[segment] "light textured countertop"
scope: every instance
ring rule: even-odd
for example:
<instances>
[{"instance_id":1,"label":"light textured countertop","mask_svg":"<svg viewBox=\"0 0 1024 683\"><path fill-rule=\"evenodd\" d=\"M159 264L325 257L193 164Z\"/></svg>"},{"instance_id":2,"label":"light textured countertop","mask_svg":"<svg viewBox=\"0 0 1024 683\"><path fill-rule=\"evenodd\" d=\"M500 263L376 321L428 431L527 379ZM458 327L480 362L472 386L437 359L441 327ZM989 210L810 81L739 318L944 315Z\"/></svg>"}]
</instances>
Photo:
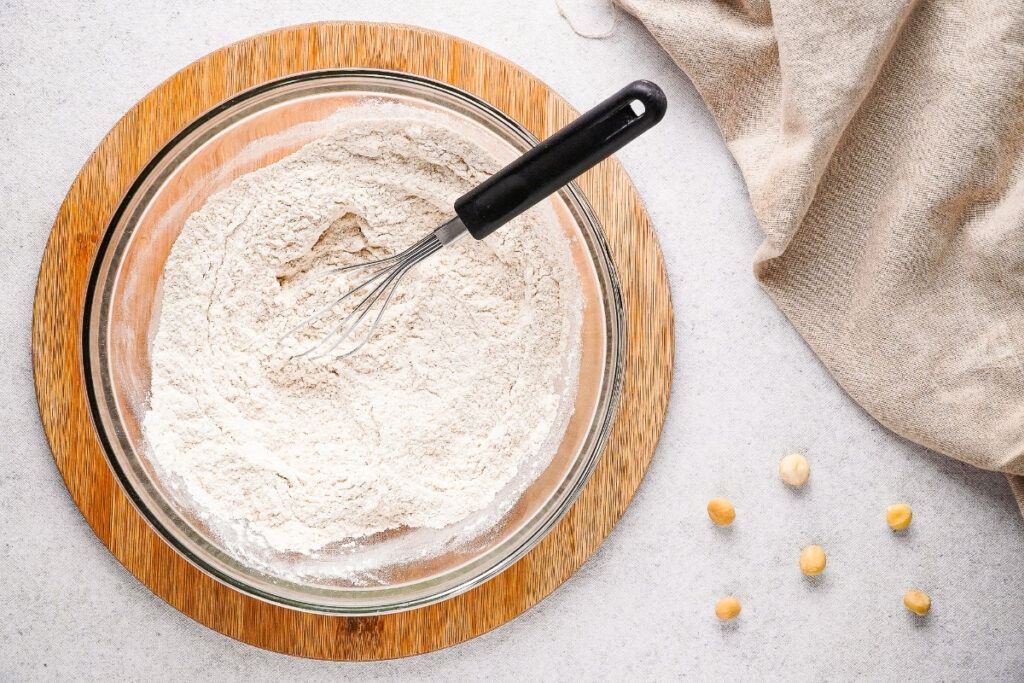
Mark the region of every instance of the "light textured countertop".
<instances>
[{"instance_id":1,"label":"light textured countertop","mask_svg":"<svg viewBox=\"0 0 1024 683\"><path fill-rule=\"evenodd\" d=\"M397 2L385 0L275 3L243 1L152 3L0 2L0 342L0 425L0 679L109 678L254 680L363 678L620 679L630 676L659 679L1017 679L1024 677L1024 525L1004 479L918 448L881 428L843 393L752 278L750 262L760 234L739 176L707 111L692 87L639 24L624 16L611 39L579 39L561 20L552 1ZM31 307L38 264L57 207L86 157L123 112L167 75L223 44L272 28L325 19L361 19L416 24L452 33L485 46L525 66L583 110L634 77L652 78L667 90L671 108L663 124L620 155L653 216L670 271L676 315L677 365L668 419L652 468L621 524L582 570L532 611L487 635L447 650L394 662L353 664L308 661L261 651L200 626L161 601L120 566L83 521L53 463L36 412L29 346ZM777 460L791 449L805 451L812 464L812 482L801 492L788 491L775 475ZM813 541L828 551L828 570L817 580L807 580L796 569L799 550ZM712 528L703 509L707 500L719 494L733 499L739 514L733 528ZM885 526L884 507L902 499L914 505L914 521L907 535L898 537ZM610 16L599 0L563 0L584 26L601 29ZM901 607L901 595L913 587L933 596L933 613L920 620ZM725 627L713 617L714 601L729 592L743 599L743 615Z\"/></svg>"}]
</instances>

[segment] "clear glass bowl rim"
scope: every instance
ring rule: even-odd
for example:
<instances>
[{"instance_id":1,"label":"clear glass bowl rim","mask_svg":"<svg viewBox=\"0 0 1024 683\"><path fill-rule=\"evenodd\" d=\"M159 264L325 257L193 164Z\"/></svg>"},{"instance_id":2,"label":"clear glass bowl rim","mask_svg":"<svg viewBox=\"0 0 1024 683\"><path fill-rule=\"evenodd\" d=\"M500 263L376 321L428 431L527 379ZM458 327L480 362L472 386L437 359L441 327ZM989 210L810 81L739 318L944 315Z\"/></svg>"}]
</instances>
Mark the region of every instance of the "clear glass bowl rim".
<instances>
[{"instance_id":1,"label":"clear glass bowl rim","mask_svg":"<svg viewBox=\"0 0 1024 683\"><path fill-rule=\"evenodd\" d=\"M624 367L625 318L617 272L604 234L589 202L575 182L559 191L588 241L588 247L603 288L606 328L606 374L584 450L577 454L575 475L568 486L563 485L553 507L549 502L526 524L508 539L461 568L481 566L480 571L463 571L468 575L438 590L409 598L400 598L403 587L318 591L305 589L297 592L320 598L358 593L358 601L304 599L278 589L289 584L270 577L261 587L243 577L260 576L227 556L228 569L219 551L212 553L219 563L190 545L198 540L192 536L179 537L168 524L179 520L174 510L154 510L147 501L153 495L131 475L133 448L121 428L104 347L108 337L109 295L134 225L124 225L125 217L137 209L151 176L178 147L217 118L256 98L291 85L329 79L379 79L422 89L435 90L458 100L530 146L539 140L510 116L478 97L450 84L405 72L362 68L334 68L300 72L263 83L238 93L200 114L167 142L139 172L115 210L97 248L84 298L81 349L90 417L106 459L123 492L148 525L183 558L212 578L255 598L292 609L323 614L372 615L409 610L440 602L483 584L522 558L561 521L589 480L605 448L617 411ZM420 581L425 587L440 580ZM230 571L232 563L244 571ZM207 545L200 537L198 545Z\"/></svg>"}]
</instances>

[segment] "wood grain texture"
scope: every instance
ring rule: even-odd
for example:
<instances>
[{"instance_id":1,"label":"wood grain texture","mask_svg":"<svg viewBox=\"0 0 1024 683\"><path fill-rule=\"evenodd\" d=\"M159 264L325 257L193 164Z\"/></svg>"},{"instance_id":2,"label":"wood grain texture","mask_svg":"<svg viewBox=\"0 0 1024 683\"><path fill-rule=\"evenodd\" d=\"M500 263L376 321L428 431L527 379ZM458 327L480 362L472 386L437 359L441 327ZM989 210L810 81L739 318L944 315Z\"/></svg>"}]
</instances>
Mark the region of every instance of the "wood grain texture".
<instances>
[{"instance_id":1,"label":"wood grain texture","mask_svg":"<svg viewBox=\"0 0 1024 683\"><path fill-rule=\"evenodd\" d=\"M568 123L577 114L563 99L526 71L487 50L453 37L415 27L360 23L320 23L280 29L222 48L181 70L147 95L114 126L87 161L60 208L42 260L35 301L32 340L35 379L40 414L57 465L72 496L99 538L132 574L170 604L202 624L247 643L288 654L327 659L366 660L406 656L457 644L507 622L540 601L576 571L610 532L627 507L650 463L665 417L672 373L673 327L669 287L662 256L648 216L631 182L616 159L605 161L578 181L604 228L621 281L627 324L627 351L621 403L606 451L580 498L553 531L515 565L482 586L439 604L398 614L370 617L323 616L295 611L245 596L200 572L165 544L128 502L110 472L87 413L80 345L83 297L95 248L122 195L150 157L196 116L227 97L268 80L306 70L357 66L405 71L454 84L502 109L541 139Z\"/></svg>"}]
</instances>

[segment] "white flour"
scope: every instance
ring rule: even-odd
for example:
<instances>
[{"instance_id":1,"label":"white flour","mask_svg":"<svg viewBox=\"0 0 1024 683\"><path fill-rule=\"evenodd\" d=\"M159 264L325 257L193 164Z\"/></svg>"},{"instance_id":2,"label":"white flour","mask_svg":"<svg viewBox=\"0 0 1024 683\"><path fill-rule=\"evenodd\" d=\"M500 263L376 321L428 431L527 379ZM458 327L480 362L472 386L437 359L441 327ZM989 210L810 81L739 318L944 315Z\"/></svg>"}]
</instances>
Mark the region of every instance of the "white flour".
<instances>
[{"instance_id":1,"label":"white flour","mask_svg":"<svg viewBox=\"0 0 1024 683\"><path fill-rule=\"evenodd\" d=\"M567 241L550 209L534 209L482 243L468 237L444 250L407 275L373 341L349 359L289 360L290 355L324 332L325 323L305 337L277 345L284 331L352 284L341 276L310 282L305 274L389 254L410 244L450 216L455 198L499 168L495 159L451 130L428 122L393 119L339 120L336 130L275 164L239 178L189 218L166 263L159 327L152 346L152 396L143 426L154 463L203 523L238 549L248 543L282 553L313 553L333 544L398 528L444 528L487 508L514 479L532 480L551 460L571 414L579 357L582 293Z\"/></svg>"}]
</instances>

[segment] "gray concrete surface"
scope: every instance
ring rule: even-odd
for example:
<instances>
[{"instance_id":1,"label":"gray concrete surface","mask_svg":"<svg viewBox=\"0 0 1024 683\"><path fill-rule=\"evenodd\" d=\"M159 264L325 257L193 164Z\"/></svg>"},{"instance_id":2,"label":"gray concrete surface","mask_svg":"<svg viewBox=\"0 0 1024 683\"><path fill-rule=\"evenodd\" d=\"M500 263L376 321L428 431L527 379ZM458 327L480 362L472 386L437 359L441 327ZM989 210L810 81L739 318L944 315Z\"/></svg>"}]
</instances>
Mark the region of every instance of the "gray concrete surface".
<instances>
[{"instance_id":1,"label":"gray concrete surface","mask_svg":"<svg viewBox=\"0 0 1024 683\"><path fill-rule=\"evenodd\" d=\"M0 0L0 388L0 537L0 679L163 680L494 679L498 680L697 679L733 680L788 679L1024 680L1024 525L1003 477L967 467L897 438L875 423L843 393L752 279L750 261L760 236L740 178L695 90L637 23L623 18L611 39L591 42L572 35L549 1L400 2L387 0L258 2L101 3ZM190 61L226 43L275 27L323 19L357 19L412 23L446 31L486 46L524 65L582 109L634 77L652 78L666 87L672 108L662 126L620 155L655 219L672 278L677 320L677 368L668 422L654 464L624 520L583 569L537 608L491 633L451 649L399 661L369 664L315 662L264 652L206 629L167 606L124 570L93 535L69 497L53 463L36 413L29 349L30 311L38 263L56 210L83 161L119 116L156 84ZM793 448L806 452L814 468L810 486L799 494L785 489L774 474L777 459ZM826 574L811 582L797 572L796 555L809 542L821 543L830 555ZM899 499L913 503L915 515L909 534L897 537L883 523L884 506ZM739 512L730 529L711 528L703 506L712 495L730 496ZM601 0L564 0L583 26L601 29L610 18ZM911 587L931 593L935 608L925 620L904 611L900 596ZM741 618L724 627L712 616L715 599L728 592L744 600Z\"/></svg>"}]
</instances>

